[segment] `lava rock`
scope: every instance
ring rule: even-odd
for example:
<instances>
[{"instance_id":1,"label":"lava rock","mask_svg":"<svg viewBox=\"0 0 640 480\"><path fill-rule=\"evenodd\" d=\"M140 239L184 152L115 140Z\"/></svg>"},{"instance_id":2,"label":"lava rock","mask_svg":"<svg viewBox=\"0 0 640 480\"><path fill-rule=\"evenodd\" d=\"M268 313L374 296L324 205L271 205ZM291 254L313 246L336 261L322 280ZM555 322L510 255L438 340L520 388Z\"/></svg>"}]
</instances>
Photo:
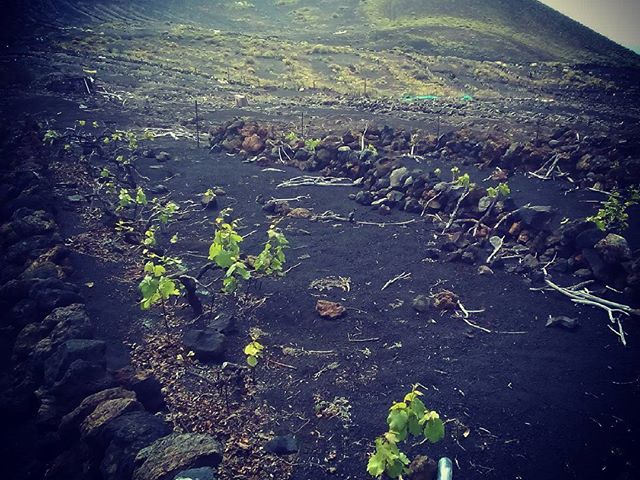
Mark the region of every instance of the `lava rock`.
<instances>
[{"instance_id":1,"label":"lava rock","mask_svg":"<svg viewBox=\"0 0 640 480\"><path fill-rule=\"evenodd\" d=\"M526 254L522 261L522 264L530 270L534 270L538 267L540 263L538 259L532 254Z\"/></svg>"},{"instance_id":2,"label":"lava rock","mask_svg":"<svg viewBox=\"0 0 640 480\"><path fill-rule=\"evenodd\" d=\"M554 215L554 212L550 206L526 206L521 208L517 215L526 225L536 230L546 230L550 222Z\"/></svg>"},{"instance_id":3,"label":"lava rock","mask_svg":"<svg viewBox=\"0 0 640 480\"><path fill-rule=\"evenodd\" d=\"M358 192L357 192L355 197L355 201L360 204L363 205L368 206L372 203L374 199L372 193L367 190L362 190Z\"/></svg>"},{"instance_id":4,"label":"lava rock","mask_svg":"<svg viewBox=\"0 0 640 480\"><path fill-rule=\"evenodd\" d=\"M391 209L388 205L382 204L378 207L378 212L382 215L388 215L391 213Z\"/></svg>"},{"instance_id":5,"label":"lava rock","mask_svg":"<svg viewBox=\"0 0 640 480\"><path fill-rule=\"evenodd\" d=\"M251 154L256 154L261 152L264 148L265 144L262 138L256 134L254 134L245 138L242 144L242 149Z\"/></svg>"},{"instance_id":6,"label":"lava rock","mask_svg":"<svg viewBox=\"0 0 640 480\"><path fill-rule=\"evenodd\" d=\"M132 480L170 480L179 472L189 468L208 467L215 468L221 463L224 450L222 444L207 434L186 433L188 434L173 434L157 440L149 446L142 449L135 457L135 468Z\"/></svg>"},{"instance_id":7,"label":"lava rock","mask_svg":"<svg viewBox=\"0 0 640 480\"><path fill-rule=\"evenodd\" d=\"M74 285L57 279L36 280L30 290L29 297L35 301L40 311L48 313L56 308L68 306L75 303L83 303L83 299L79 292L78 288Z\"/></svg>"},{"instance_id":8,"label":"lava rock","mask_svg":"<svg viewBox=\"0 0 640 480\"><path fill-rule=\"evenodd\" d=\"M122 415L136 411L143 411L142 405L134 399L130 398L118 398L104 401L98 405L92 413L88 415L81 424L80 429L81 437L85 440L95 444L99 444L104 447L106 444L105 440L101 438L101 434L109 424Z\"/></svg>"},{"instance_id":9,"label":"lava rock","mask_svg":"<svg viewBox=\"0 0 640 480\"><path fill-rule=\"evenodd\" d=\"M207 323L207 327L213 330L216 330L226 335L232 334L237 332L237 328L235 318L235 316L229 313L223 313L219 313L219 314Z\"/></svg>"},{"instance_id":10,"label":"lava rock","mask_svg":"<svg viewBox=\"0 0 640 480\"><path fill-rule=\"evenodd\" d=\"M64 342L46 362L44 372L45 384L52 384L56 381L59 380L73 362L80 359L93 362L100 365L105 366L106 362L105 356L106 350L106 343L102 341L83 339L74 339Z\"/></svg>"},{"instance_id":11,"label":"lava rock","mask_svg":"<svg viewBox=\"0 0 640 480\"><path fill-rule=\"evenodd\" d=\"M399 167L392 171L389 178L391 188L401 187L404 183L409 174L407 167Z\"/></svg>"},{"instance_id":12,"label":"lava rock","mask_svg":"<svg viewBox=\"0 0 640 480\"><path fill-rule=\"evenodd\" d=\"M173 480L216 480L216 472L213 468L209 467L201 467L182 471L182 472L177 473Z\"/></svg>"},{"instance_id":13,"label":"lava rock","mask_svg":"<svg viewBox=\"0 0 640 480\"><path fill-rule=\"evenodd\" d=\"M336 302L332 302L327 300L319 299L317 301L315 309L320 316L324 318L335 319L342 317L346 313L346 308L340 304Z\"/></svg>"},{"instance_id":14,"label":"lava rock","mask_svg":"<svg viewBox=\"0 0 640 480\"><path fill-rule=\"evenodd\" d=\"M565 329L572 330L576 329L579 325L576 319L564 316L554 316L556 317L550 315L545 325L547 327L560 327Z\"/></svg>"},{"instance_id":15,"label":"lava rock","mask_svg":"<svg viewBox=\"0 0 640 480\"><path fill-rule=\"evenodd\" d=\"M593 277L592 272L590 269L586 268L582 268L575 271L574 274L576 276L583 279L589 279Z\"/></svg>"},{"instance_id":16,"label":"lava rock","mask_svg":"<svg viewBox=\"0 0 640 480\"><path fill-rule=\"evenodd\" d=\"M166 407L163 396L161 384L151 370L135 370L129 366L114 372L114 376L117 382L129 390L134 392L139 402L148 410L154 412L161 410Z\"/></svg>"},{"instance_id":17,"label":"lava rock","mask_svg":"<svg viewBox=\"0 0 640 480\"><path fill-rule=\"evenodd\" d=\"M619 235L611 233L595 244L595 250L600 254L604 261L606 263L610 265L617 265L622 262L630 260L632 256L631 254L631 250L626 239Z\"/></svg>"},{"instance_id":18,"label":"lava rock","mask_svg":"<svg viewBox=\"0 0 640 480\"><path fill-rule=\"evenodd\" d=\"M423 313L429 310L431 306L431 300L428 296L424 295L417 295L412 301L411 305L413 309L419 312Z\"/></svg>"},{"instance_id":19,"label":"lava rock","mask_svg":"<svg viewBox=\"0 0 640 480\"><path fill-rule=\"evenodd\" d=\"M585 260L588 264L590 269L593 273L594 277L599 280L606 282L609 277L609 269L603 260L601 256L595 249L591 248L586 248L582 250L582 255Z\"/></svg>"},{"instance_id":20,"label":"lava rock","mask_svg":"<svg viewBox=\"0 0 640 480\"><path fill-rule=\"evenodd\" d=\"M435 480L437 473L437 465L435 461L427 456L420 455L415 457L409 466L410 480Z\"/></svg>"},{"instance_id":21,"label":"lava rock","mask_svg":"<svg viewBox=\"0 0 640 480\"><path fill-rule=\"evenodd\" d=\"M283 200L276 200L272 199L272 200L267 201L263 207L263 211L270 214L277 215L287 215L291 209L288 202Z\"/></svg>"},{"instance_id":22,"label":"lava rock","mask_svg":"<svg viewBox=\"0 0 640 480\"><path fill-rule=\"evenodd\" d=\"M395 205L402 201L404 198L404 193L397 190L391 190L386 196L389 205Z\"/></svg>"},{"instance_id":23,"label":"lava rock","mask_svg":"<svg viewBox=\"0 0 640 480\"><path fill-rule=\"evenodd\" d=\"M304 161L308 160L311 154L305 149L301 148L302 149L298 149L294 155L294 159L298 161L304 162Z\"/></svg>"},{"instance_id":24,"label":"lava rock","mask_svg":"<svg viewBox=\"0 0 640 480\"><path fill-rule=\"evenodd\" d=\"M135 458L138 452L155 441L171 433L171 428L161 417L142 411L128 412L116 418L104 427L102 434L103 439L110 442L105 452L100 468L102 478L113 480L128 480L132 478L135 465Z\"/></svg>"},{"instance_id":25,"label":"lava rock","mask_svg":"<svg viewBox=\"0 0 640 480\"><path fill-rule=\"evenodd\" d=\"M574 242L577 249L592 248L601 240L605 237L606 233L591 224L592 226L584 230L576 235Z\"/></svg>"},{"instance_id":26,"label":"lava rock","mask_svg":"<svg viewBox=\"0 0 640 480\"><path fill-rule=\"evenodd\" d=\"M91 394L114 386L114 381L112 377L106 370L104 366L84 360L78 359L73 362L66 371L60 380L55 383L50 389L50 393L55 397L57 406L60 407L60 414L64 415L77 405L83 398Z\"/></svg>"},{"instance_id":27,"label":"lava rock","mask_svg":"<svg viewBox=\"0 0 640 480\"><path fill-rule=\"evenodd\" d=\"M276 437L266 443L264 447L266 451L278 455L285 455L297 453L299 450L299 446L296 437L291 434Z\"/></svg>"},{"instance_id":28,"label":"lava rock","mask_svg":"<svg viewBox=\"0 0 640 480\"><path fill-rule=\"evenodd\" d=\"M73 304L68 306L55 309L43 320L42 324L46 326L50 331L47 337L41 340L36 346L31 355L34 362L38 365L42 365L51 354L64 342L71 339L92 339L94 335L94 328L88 316L84 305L80 304Z\"/></svg>"},{"instance_id":29,"label":"lava rock","mask_svg":"<svg viewBox=\"0 0 640 480\"><path fill-rule=\"evenodd\" d=\"M115 387L97 392L84 398L80 404L71 412L63 416L60 422L59 430L64 436L69 437L78 433L80 426L87 416L93 412L99 404L109 400L118 399L135 399L137 395L133 392L120 387Z\"/></svg>"},{"instance_id":30,"label":"lava rock","mask_svg":"<svg viewBox=\"0 0 640 480\"><path fill-rule=\"evenodd\" d=\"M204 361L223 361L226 348L225 335L219 331L210 328L202 329L192 328L187 330L183 336L183 342L186 347L194 352L197 358Z\"/></svg>"},{"instance_id":31,"label":"lava rock","mask_svg":"<svg viewBox=\"0 0 640 480\"><path fill-rule=\"evenodd\" d=\"M478 274L481 275L493 275L494 273L492 269L486 265L480 265L478 268Z\"/></svg>"}]
</instances>

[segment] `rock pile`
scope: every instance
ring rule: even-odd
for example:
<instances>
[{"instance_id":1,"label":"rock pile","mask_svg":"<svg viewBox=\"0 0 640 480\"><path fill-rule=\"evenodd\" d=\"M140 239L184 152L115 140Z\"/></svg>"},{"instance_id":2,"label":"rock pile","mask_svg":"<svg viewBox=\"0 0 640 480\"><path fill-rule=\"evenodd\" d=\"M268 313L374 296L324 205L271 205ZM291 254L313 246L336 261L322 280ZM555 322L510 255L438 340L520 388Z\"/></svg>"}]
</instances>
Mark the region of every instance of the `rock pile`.
<instances>
[{"instance_id":1,"label":"rock pile","mask_svg":"<svg viewBox=\"0 0 640 480\"><path fill-rule=\"evenodd\" d=\"M200 434L175 435L158 410L164 407L160 384L149 372L134 371L131 366L114 372L107 368L105 342L95 339L95 329L78 288L69 281L72 268L55 219L56 202L47 179L46 161L39 162L38 144L29 146L30 131L21 137L26 146L13 151L16 162L6 162L0 178L0 265L0 298L2 339L0 365L0 408L3 424L1 441L7 454L3 471L6 478L43 479L123 479L168 480L181 475L183 470L200 467L210 470L211 478L221 460L223 448L213 437Z\"/></svg>"},{"instance_id":2,"label":"rock pile","mask_svg":"<svg viewBox=\"0 0 640 480\"><path fill-rule=\"evenodd\" d=\"M485 187L477 185L471 191L437 170L425 171L412 155L420 155L433 160L458 160L458 164L473 164L494 169L492 176L496 181L503 181L511 170L538 171L540 176L551 175L557 170L570 174L584 186L593 185L604 188L625 184L640 174L640 162L633 159L633 149L625 143L598 137L581 137L577 132L566 128L557 130L546 143L537 141L519 143L490 134L479 136L463 130L442 135L421 137L389 127L369 127L365 133L345 131L341 135L329 134L311 143L283 133L274 125L267 127L241 119L211 128L211 148L246 156L254 156L262 165L281 161L305 171L312 171L327 176L348 177L363 188L351 197L360 205L369 206L383 215L397 209L429 217L443 234L437 242L430 242L425 248L426 258L435 259L445 254L447 260L474 263L486 263L494 248L490 240L492 236L504 237L504 245L522 256L523 261L508 269L530 275L535 280L542 280L541 266L548 264L559 271L564 271L616 285L631 296L638 292L638 260L633 261L623 239L611 237L605 243L604 234L584 220L580 226L566 226L560 236L553 232L554 210L548 206L517 206L509 196L493 197ZM271 214L287 214L290 206L271 203L263 208ZM492 266L499 267L502 262L498 261Z\"/></svg>"}]
</instances>

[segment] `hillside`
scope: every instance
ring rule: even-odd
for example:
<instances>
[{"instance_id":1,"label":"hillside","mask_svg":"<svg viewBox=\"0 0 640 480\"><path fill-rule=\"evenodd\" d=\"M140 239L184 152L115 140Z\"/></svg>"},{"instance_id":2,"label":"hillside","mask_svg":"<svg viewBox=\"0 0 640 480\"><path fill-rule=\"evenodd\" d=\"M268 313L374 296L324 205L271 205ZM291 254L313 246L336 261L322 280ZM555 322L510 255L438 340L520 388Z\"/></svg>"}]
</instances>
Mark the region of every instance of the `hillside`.
<instances>
[{"instance_id":1,"label":"hillside","mask_svg":"<svg viewBox=\"0 0 640 480\"><path fill-rule=\"evenodd\" d=\"M476 59L515 61L543 61L594 62L613 63L632 59L635 55L619 45L535 0L489 0L480 2L471 0L367 0L362 4L366 17L376 28L371 34L371 40L383 46L405 45L424 51Z\"/></svg>"},{"instance_id":2,"label":"hillside","mask_svg":"<svg viewBox=\"0 0 640 480\"><path fill-rule=\"evenodd\" d=\"M36 0L32 2L10 2L3 8L10 22L3 30L5 34L21 27L31 33L34 27L63 26L76 23L144 25L161 22L165 24L193 23L203 27L233 32L364 48L414 50L427 55L453 56L467 59L514 62L558 61L576 63L638 64L639 56L535 0L446 0L251 0L233 1L211 0L104 1Z\"/></svg>"}]
</instances>

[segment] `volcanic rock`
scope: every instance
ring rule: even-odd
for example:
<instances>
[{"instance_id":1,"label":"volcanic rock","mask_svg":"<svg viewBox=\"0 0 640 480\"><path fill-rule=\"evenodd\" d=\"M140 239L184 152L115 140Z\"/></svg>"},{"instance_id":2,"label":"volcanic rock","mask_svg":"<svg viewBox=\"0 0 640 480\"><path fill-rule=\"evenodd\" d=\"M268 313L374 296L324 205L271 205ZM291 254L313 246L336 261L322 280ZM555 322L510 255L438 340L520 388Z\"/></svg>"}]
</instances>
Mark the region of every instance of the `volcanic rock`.
<instances>
[{"instance_id":1,"label":"volcanic rock","mask_svg":"<svg viewBox=\"0 0 640 480\"><path fill-rule=\"evenodd\" d=\"M188 468L205 467L217 467L222 460L223 450L222 444L209 435L193 433L173 434L159 439L139 452L134 459L136 467L132 480L171 480L179 472Z\"/></svg>"},{"instance_id":2,"label":"volcanic rock","mask_svg":"<svg viewBox=\"0 0 640 480\"><path fill-rule=\"evenodd\" d=\"M335 319L343 316L346 311L345 307L338 303L326 300L318 299L316 305L316 310L320 316L324 318Z\"/></svg>"}]
</instances>

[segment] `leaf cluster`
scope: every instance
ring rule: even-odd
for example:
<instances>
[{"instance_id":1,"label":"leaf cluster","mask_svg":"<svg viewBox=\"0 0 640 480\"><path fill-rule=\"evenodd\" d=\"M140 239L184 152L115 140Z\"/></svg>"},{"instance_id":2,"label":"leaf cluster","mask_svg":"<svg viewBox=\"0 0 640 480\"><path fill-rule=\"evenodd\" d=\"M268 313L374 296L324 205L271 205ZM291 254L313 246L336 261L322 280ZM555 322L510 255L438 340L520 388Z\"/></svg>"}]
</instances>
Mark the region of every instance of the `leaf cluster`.
<instances>
[{"instance_id":1,"label":"leaf cluster","mask_svg":"<svg viewBox=\"0 0 640 480\"><path fill-rule=\"evenodd\" d=\"M621 232L628 228L628 208L636 204L640 201L640 189L636 187L630 189L629 193L625 196L620 191L614 190L608 197L602 206L595 215L588 217L587 220L593 222L601 231L608 231Z\"/></svg>"},{"instance_id":2,"label":"leaf cluster","mask_svg":"<svg viewBox=\"0 0 640 480\"><path fill-rule=\"evenodd\" d=\"M490 198L494 199L499 197L506 198L510 195L511 191L507 183L500 183L495 187L487 187L487 194Z\"/></svg>"},{"instance_id":3,"label":"leaf cluster","mask_svg":"<svg viewBox=\"0 0 640 480\"><path fill-rule=\"evenodd\" d=\"M157 265L150 261L145 265L144 270L146 274L144 278L139 285L140 290L142 295L142 299L140 303L142 309L146 310L155 304L162 303L167 300L172 296L178 296L180 292L175 281L165 275L166 271L165 267L161 265Z\"/></svg>"},{"instance_id":4,"label":"leaf cluster","mask_svg":"<svg viewBox=\"0 0 640 480\"><path fill-rule=\"evenodd\" d=\"M414 386L401 402L396 402L390 407L387 419L388 431L377 439L375 443L376 450L369 460L367 467L368 473L374 477L380 477L384 472L391 478L397 478L405 473L410 462L407 456L399 450L398 443L405 441L411 436L416 437L423 437L431 443L436 443L444 437L444 424L436 411L428 410L420 398L423 394Z\"/></svg>"},{"instance_id":5,"label":"leaf cluster","mask_svg":"<svg viewBox=\"0 0 640 480\"><path fill-rule=\"evenodd\" d=\"M286 259L284 253L284 249L288 247L289 242L281 231L272 225L267 232L268 240L264 247L262 252L258 255L254 263L254 267L256 271L269 275L281 273Z\"/></svg>"},{"instance_id":6,"label":"leaf cluster","mask_svg":"<svg viewBox=\"0 0 640 480\"><path fill-rule=\"evenodd\" d=\"M251 338L253 340L244 347L244 351L246 358L247 363L250 367L254 367L258 364L258 359L262 357L264 353L264 346L258 342L258 337L256 336Z\"/></svg>"},{"instance_id":7,"label":"leaf cluster","mask_svg":"<svg viewBox=\"0 0 640 480\"><path fill-rule=\"evenodd\" d=\"M312 139L309 139L305 140L305 149L311 153L315 152L316 148L320 144L321 140L316 138Z\"/></svg>"}]
</instances>

